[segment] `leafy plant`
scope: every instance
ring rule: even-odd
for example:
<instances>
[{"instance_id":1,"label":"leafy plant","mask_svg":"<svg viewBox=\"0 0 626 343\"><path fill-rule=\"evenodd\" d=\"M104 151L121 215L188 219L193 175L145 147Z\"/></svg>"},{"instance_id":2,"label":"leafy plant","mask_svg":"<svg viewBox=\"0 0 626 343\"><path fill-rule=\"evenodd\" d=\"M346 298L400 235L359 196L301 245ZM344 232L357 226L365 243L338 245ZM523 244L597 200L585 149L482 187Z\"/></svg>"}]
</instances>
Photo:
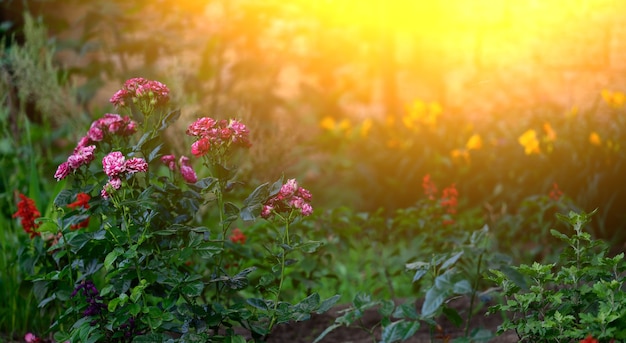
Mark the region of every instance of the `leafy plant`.
<instances>
[{"instance_id":1,"label":"leafy plant","mask_svg":"<svg viewBox=\"0 0 626 343\"><path fill-rule=\"evenodd\" d=\"M31 270L35 293L42 307L59 306L63 309L50 328L56 340L90 342L103 341L218 341L241 342L246 339L233 329L240 326L255 340L265 340L275 325L293 320L305 320L313 312L325 312L337 301L338 296L323 300L315 292L294 305L282 298L287 266L295 266L298 256L315 252L322 242L307 241L295 233L302 218L312 214L311 194L293 179L264 184L258 187L245 199L231 199L232 189L242 184L236 177L234 162L235 151L250 146L247 126L233 119L221 120L203 117L188 126L187 134L196 138L190 152L200 159L208 176L199 178L189 157L164 154L161 133L177 119L181 112L168 109L169 89L159 82L137 78L128 80L110 101L129 116L108 114L94 122L66 161L59 165L54 177L68 187L56 195L54 205L57 212L29 226L33 241L21 256L22 265ZM245 243L245 233L231 225L255 220L259 215L267 220L274 234L244 265L238 265L237 245ZM258 270L266 270L259 278L251 278ZM103 162L101 168L94 163L96 156ZM25 209L18 215L29 216ZM258 280L255 286L249 280Z\"/></svg>"},{"instance_id":2,"label":"leafy plant","mask_svg":"<svg viewBox=\"0 0 626 343\"><path fill-rule=\"evenodd\" d=\"M552 229L551 234L566 244L557 262L544 264L536 262L531 265L522 264L515 268L525 279L514 279L497 270L491 270L490 280L501 286L506 301L490 308L491 313L503 312L509 315L498 329L499 334L514 329L522 342L571 342L581 340L590 335L602 341L626 339L625 320L626 316L625 295L623 288L626 265L623 252L613 257L607 256L608 248L604 242L592 239L590 234L583 231L594 213L576 213L572 211L567 215L558 214L557 217L574 229L570 236Z\"/></svg>"}]
</instances>

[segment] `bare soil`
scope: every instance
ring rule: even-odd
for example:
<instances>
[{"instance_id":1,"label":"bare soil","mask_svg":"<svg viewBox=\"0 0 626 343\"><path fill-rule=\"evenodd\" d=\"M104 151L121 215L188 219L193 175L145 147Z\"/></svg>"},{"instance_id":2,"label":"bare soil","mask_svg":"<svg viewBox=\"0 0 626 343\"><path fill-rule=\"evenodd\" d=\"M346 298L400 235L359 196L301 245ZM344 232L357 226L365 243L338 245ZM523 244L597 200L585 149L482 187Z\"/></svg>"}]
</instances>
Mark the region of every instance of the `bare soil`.
<instances>
[{"instance_id":1,"label":"bare soil","mask_svg":"<svg viewBox=\"0 0 626 343\"><path fill-rule=\"evenodd\" d=\"M328 327L333 324L336 318L341 315L340 311L349 306L342 305L334 308L325 313L312 316L309 320L278 325L268 339L268 343L311 343ZM375 343L381 340L381 330L379 324L381 317L376 308L366 311L362 319L361 325L366 328L376 327L372 335L359 327L355 326L337 328L325 336L319 343ZM442 316L436 319L440 329L432 328L423 322L418 332L406 342L411 343L444 343L451 342L454 338L463 337L464 333L464 326L458 327ZM498 315L485 315L486 306L472 317L469 326L470 330L481 328L489 330L495 334L497 328L502 322L502 317ZM448 303L449 307L456 309L462 317L466 314L469 307L469 300L461 298ZM518 337L513 331L495 337L488 342L499 343L509 343L518 342ZM420 309L421 304L416 304Z\"/></svg>"}]
</instances>

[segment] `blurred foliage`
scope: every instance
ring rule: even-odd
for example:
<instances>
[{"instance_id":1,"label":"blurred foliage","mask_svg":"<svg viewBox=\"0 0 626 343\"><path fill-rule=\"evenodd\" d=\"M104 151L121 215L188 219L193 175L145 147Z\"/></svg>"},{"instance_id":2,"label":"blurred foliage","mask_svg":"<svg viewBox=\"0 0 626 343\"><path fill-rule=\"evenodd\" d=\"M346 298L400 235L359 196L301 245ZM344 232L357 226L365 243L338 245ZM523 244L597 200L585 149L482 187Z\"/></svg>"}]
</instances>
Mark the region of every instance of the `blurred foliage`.
<instances>
[{"instance_id":1,"label":"blurred foliage","mask_svg":"<svg viewBox=\"0 0 626 343\"><path fill-rule=\"evenodd\" d=\"M182 115L240 116L253 131L253 152L241 169L243 178L276 179L284 170L304 178L312 187L317 204L327 208L344 205L369 212L383 207L388 214L414 203L421 179L426 173L445 184L455 183L463 200L461 206L485 208L486 217L494 208L516 216L525 198L549 192L554 182L584 210L600 209L592 225L594 234L620 242L625 240L622 209L626 196L620 181L624 158L623 94L609 89L602 93L594 104L580 104L580 109L565 109L550 105L504 113L488 113L485 120L476 120L477 114L446 108L446 104L417 100L403 108L394 101L397 91L388 80L401 73L393 63L394 46L377 25L348 25L336 16L322 16L324 3L238 0L184 1L26 1L4 1L3 34L23 36L24 11L30 12L48 27L49 43L54 45L60 85L75 84L77 92L54 98L78 104L80 111L71 110L72 115L91 117L110 108L94 108L92 102L109 83L119 84L129 77L140 76L162 80L178 95L174 103L198 103L194 111ZM48 92L53 92L54 84L40 82ZM168 144L184 150L173 136ZM364 119L353 114L379 114Z\"/></svg>"}]
</instances>

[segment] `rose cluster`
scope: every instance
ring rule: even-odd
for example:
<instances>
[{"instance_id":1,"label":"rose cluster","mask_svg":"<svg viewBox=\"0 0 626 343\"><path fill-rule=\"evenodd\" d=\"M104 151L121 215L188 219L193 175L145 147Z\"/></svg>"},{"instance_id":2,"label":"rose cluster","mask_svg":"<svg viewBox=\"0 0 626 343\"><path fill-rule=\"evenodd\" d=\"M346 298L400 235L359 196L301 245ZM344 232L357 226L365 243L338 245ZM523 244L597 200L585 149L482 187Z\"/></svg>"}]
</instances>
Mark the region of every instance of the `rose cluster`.
<instances>
[{"instance_id":1,"label":"rose cluster","mask_svg":"<svg viewBox=\"0 0 626 343\"><path fill-rule=\"evenodd\" d=\"M125 82L123 88L119 90L111 97L109 101L118 108L128 106L131 102L135 102L139 100L147 100L148 104L153 106L157 104L163 104L169 102L169 90L167 86L158 81L149 80L139 77L137 78L131 78Z\"/></svg>"},{"instance_id":2,"label":"rose cluster","mask_svg":"<svg viewBox=\"0 0 626 343\"><path fill-rule=\"evenodd\" d=\"M108 136L118 135L123 136L128 136L136 132L136 123L127 116L123 117L117 114L105 114L103 117L93 122L87 134L80 139L72 154L68 157L67 161L62 163L58 168L54 176L57 181L63 179L83 165L87 165L95 159L94 152L96 148L95 143L103 141Z\"/></svg>"},{"instance_id":3,"label":"rose cluster","mask_svg":"<svg viewBox=\"0 0 626 343\"><path fill-rule=\"evenodd\" d=\"M180 168L180 172L184 180L188 183L193 183L197 182L197 175L192 166L191 165L189 158L185 156L181 156L179 160ZM173 172L177 171L176 159L175 155L165 155L161 157L161 161Z\"/></svg>"},{"instance_id":4,"label":"rose cluster","mask_svg":"<svg viewBox=\"0 0 626 343\"><path fill-rule=\"evenodd\" d=\"M303 216L307 216L312 213L313 209L310 203L312 197L310 192L304 188L299 187L295 179L289 179L281 188L278 193L267 200L262 207L261 216L266 219L270 217L275 213L284 213L289 214L293 211L299 211Z\"/></svg>"},{"instance_id":5,"label":"rose cluster","mask_svg":"<svg viewBox=\"0 0 626 343\"><path fill-rule=\"evenodd\" d=\"M101 195L104 199L108 199L112 191L120 189L122 184L122 177L128 174L133 174L139 172L146 172L148 168L147 162L141 158L133 158L126 160L125 156L120 151L114 151L105 156L102 161L104 173L109 177L109 180L102 190Z\"/></svg>"},{"instance_id":6,"label":"rose cluster","mask_svg":"<svg viewBox=\"0 0 626 343\"><path fill-rule=\"evenodd\" d=\"M207 117L203 117L190 124L186 132L188 135L197 137L199 139L192 144L191 151L194 156L199 157L207 154L212 151L226 151L231 145L243 147L250 147L249 135L249 131L245 125L233 119L216 121L215 119Z\"/></svg>"}]
</instances>

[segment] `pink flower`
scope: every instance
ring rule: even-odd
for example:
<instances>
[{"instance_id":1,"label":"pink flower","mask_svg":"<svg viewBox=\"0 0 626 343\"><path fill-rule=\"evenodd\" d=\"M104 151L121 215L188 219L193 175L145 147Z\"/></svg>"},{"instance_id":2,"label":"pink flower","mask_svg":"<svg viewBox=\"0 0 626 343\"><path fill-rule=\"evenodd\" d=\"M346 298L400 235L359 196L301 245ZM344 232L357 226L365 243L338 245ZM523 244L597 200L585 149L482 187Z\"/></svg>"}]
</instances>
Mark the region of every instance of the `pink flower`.
<instances>
[{"instance_id":1,"label":"pink flower","mask_svg":"<svg viewBox=\"0 0 626 343\"><path fill-rule=\"evenodd\" d=\"M191 166L187 165L182 165L180 169L181 174L184 180L188 183L196 183L197 181L197 176L195 172Z\"/></svg>"},{"instance_id":2,"label":"pink flower","mask_svg":"<svg viewBox=\"0 0 626 343\"><path fill-rule=\"evenodd\" d=\"M128 160L127 160L125 164L125 169L127 173L146 172L148 168L148 164L147 163L144 159L140 158L132 158Z\"/></svg>"},{"instance_id":3,"label":"pink flower","mask_svg":"<svg viewBox=\"0 0 626 343\"><path fill-rule=\"evenodd\" d=\"M123 107L126 105L125 100L128 96L128 91L124 89L120 89L122 90L118 90L109 100L114 106L119 107Z\"/></svg>"},{"instance_id":4,"label":"pink flower","mask_svg":"<svg viewBox=\"0 0 626 343\"><path fill-rule=\"evenodd\" d=\"M312 197L309 191L301 187L299 187L295 179L290 179L284 184L283 184L279 192L265 201L261 211L261 217L268 219L274 212L279 213L284 213L289 214L295 211L299 212L302 216L308 216L312 214L313 209L310 203Z\"/></svg>"},{"instance_id":5,"label":"pink flower","mask_svg":"<svg viewBox=\"0 0 626 343\"><path fill-rule=\"evenodd\" d=\"M233 132L232 141L234 143L244 147L248 147L252 145L249 140L249 131L245 125L235 120L230 120L229 126Z\"/></svg>"},{"instance_id":6,"label":"pink flower","mask_svg":"<svg viewBox=\"0 0 626 343\"><path fill-rule=\"evenodd\" d=\"M90 146L77 147L72 155L68 158L67 162L72 169L77 169L83 165L87 165L95 159L94 152L96 145L88 145Z\"/></svg>"},{"instance_id":7,"label":"pink flower","mask_svg":"<svg viewBox=\"0 0 626 343\"><path fill-rule=\"evenodd\" d=\"M77 144L76 148L74 149L74 153L75 153L81 148L90 145L90 143L93 141L87 136L83 136L79 141Z\"/></svg>"},{"instance_id":8,"label":"pink flower","mask_svg":"<svg viewBox=\"0 0 626 343\"><path fill-rule=\"evenodd\" d=\"M207 136L213 127L215 126L216 122L213 118L206 117L202 117L195 121L194 123L190 124L186 132L188 135L192 136L203 137Z\"/></svg>"},{"instance_id":9,"label":"pink flower","mask_svg":"<svg viewBox=\"0 0 626 343\"><path fill-rule=\"evenodd\" d=\"M72 172L72 168L70 167L68 162L64 162L58 166L57 170L54 175L54 178L58 181L65 178L66 177Z\"/></svg>"},{"instance_id":10,"label":"pink flower","mask_svg":"<svg viewBox=\"0 0 626 343\"><path fill-rule=\"evenodd\" d=\"M169 99L169 90L167 86L158 81L148 80L140 77L129 79L125 82L123 88L115 93L110 99L109 101L117 107L124 107L129 103L139 99L147 99L151 105L158 103L166 103Z\"/></svg>"},{"instance_id":11,"label":"pink flower","mask_svg":"<svg viewBox=\"0 0 626 343\"><path fill-rule=\"evenodd\" d=\"M304 203L301 208L301 212L303 216L307 216L311 215L313 211L313 207L308 203Z\"/></svg>"},{"instance_id":12,"label":"pink flower","mask_svg":"<svg viewBox=\"0 0 626 343\"><path fill-rule=\"evenodd\" d=\"M118 177L123 174L126 170L126 163L125 158L121 152L116 151L110 153L104 157L102 161L105 174L110 177Z\"/></svg>"},{"instance_id":13,"label":"pink flower","mask_svg":"<svg viewBox=\"0 0 626 343\"><path fill-rule=\"evenodd\" d=\"M279 193L281 197L286 198L293 196L298 188L298 185L295 179L289 179L281 188Z\"/></svg>"},{"instance_id":14,"label":"pink flower","mask_svg":"<svg viewBox=\"0 0 626 343\"><path fill-rule=\"evenodd\" d=\"M269 218L271 215L273 210L273 206L267 205L262 206L261 217L265 218Z\"/></svg>"},{"instance_id":15,"label":"pink flower","mask_svg":"<svg viewBox=\"0 0 626 343\"><path fill-rule=\"evenodd\" d=\"M161 157L161 162L165 164L171 171L175 171L176 169L175 156L173 155L165 155Z\"/></svg>"},{"instance_id":16,"label":"pink flower","mask_svg":"<svg viewBox=\"0 0 626 343\"><path fill-rule=\"evenodd\" d=\"M103 199L108 199L112 192L121 188L122 182L120 178L111 178L103 188L101 191L101 195Z\"/></svg>"},{"instance_id":17,"label":"pink flower","mask_svg":"<svg viewBox=\"0 0 626 343\"><path fill-rule=\"evenodd\" d=\"M104 133L100 128L96 126L96 122L94 122L88 132L87 135L90 140L96 142L102 141L104 138Z\"/></svg>"},{"instance_id":18,"label":"pink flower","mask_svg":"<svg viewBox=\"0 0 626 343\"><path fill-rule=\"evenodd\" d=\"M38 343L42 340L32 333L28 332L30 333L26 333L24 337L24 341L27 343Z\"/></svg>"},{"instance_id":19,"label":"pink flower","mask_svg":"<svg viewBox=\"0 0 626 343\"><path fill-rule=\"evenodd\" d=\"M208 138L205 137L193 143L191 147L191 152L194 156L199 157L204 155L210 150L211 144Z\"/></svg>"},{"instance_id":20,"label":"pink flower","mask_svg":"<svg viewBox=\"0 0 626 343\"><path fill-rule=\"evenodd\" d=\"M181 174L184 180L189 183L196 183L197 181L197 175L190 163L190 162L189 158L185 156L181 156L179 160L179 162L181 166L180 168Z\"/></svg>"},{"instance_id":21,"label":"pink flower","mask_svg":"<svg viewBox=\"0 0 626 343\"><path fill-rule=\"evenodd\" d=\"M136 125L137 125L135 121L129 120L127 124L124 132L127 134L131 134L135 133L137 129L136 130ZM127 116L126 118L128 118Z\"/></svg>"}]
</instances>

